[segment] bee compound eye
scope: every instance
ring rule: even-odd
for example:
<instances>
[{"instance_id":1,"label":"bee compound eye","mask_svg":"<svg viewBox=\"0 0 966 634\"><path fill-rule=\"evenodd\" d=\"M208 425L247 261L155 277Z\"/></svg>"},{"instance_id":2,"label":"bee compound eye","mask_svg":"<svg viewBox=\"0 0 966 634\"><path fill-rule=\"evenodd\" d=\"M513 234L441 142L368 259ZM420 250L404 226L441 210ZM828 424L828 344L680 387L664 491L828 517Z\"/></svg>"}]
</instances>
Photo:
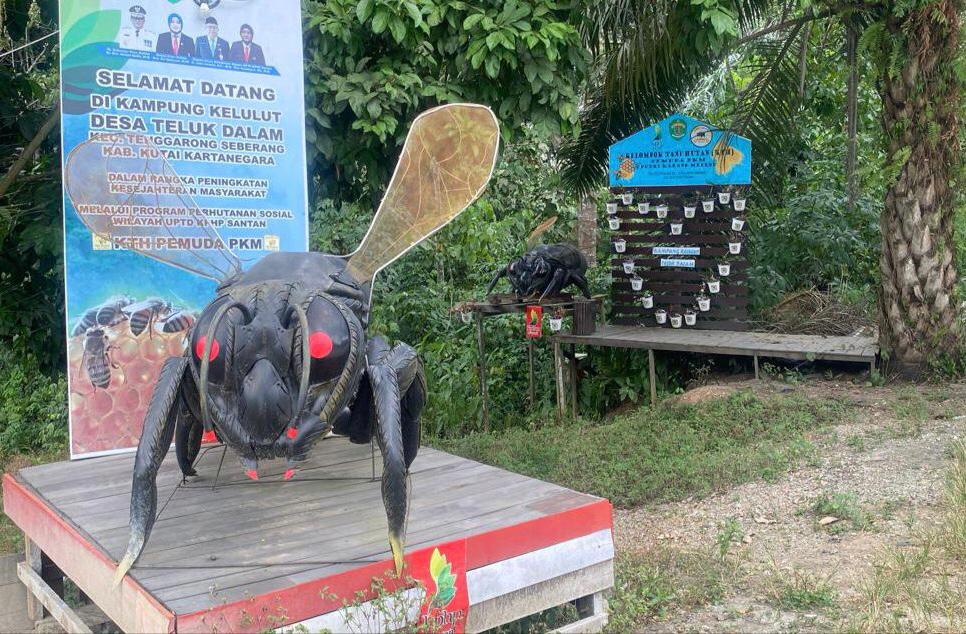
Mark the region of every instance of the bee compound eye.
<instances>
[{"instance_id":1,"label":"bee compound eye","mask_svg":"<svg viewBox=\"0 0 966 634\"><path fill-rule=\"evenodd\" d=\"M206 345L207 345L207 337L203 335L197 339L195 347L195 355L199 360L203 358ZM217 339L213 338L209 354L209 362L214 360L218 357L220 350L220 346Z\"/></svg>"},{"instance_id":2,"label":"bee compound eye","mask_svg":"<svg viewBox=\"0 0 966 634\"><path fill-rule=\"evenodd\" d=\"M314 331L309 337L309 351L312 358L317 359L321 359L326 357L332 352L333 346L333 342L329 334L323 331Z\"/></svg>"}]
</instances>

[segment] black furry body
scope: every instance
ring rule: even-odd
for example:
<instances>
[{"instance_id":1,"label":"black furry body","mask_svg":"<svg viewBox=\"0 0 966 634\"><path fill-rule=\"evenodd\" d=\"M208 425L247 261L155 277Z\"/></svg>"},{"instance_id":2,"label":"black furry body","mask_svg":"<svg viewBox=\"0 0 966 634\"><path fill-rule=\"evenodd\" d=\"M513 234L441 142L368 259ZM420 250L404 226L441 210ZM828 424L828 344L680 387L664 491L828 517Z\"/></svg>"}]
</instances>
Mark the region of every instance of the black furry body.
<instances>
[{"instance_id":1,"label":"black furry body","mask_svg":"<svg viewBox=\"0 0 966 634\"><path fill-rule=\"evenodd\" d=\"M576 284L586 298L591 296L586 279L587 261L581 252L571 245L565 244L538 245L511 262L497 273L486 290L486 294L490 294L502 276L507 278L515 293L521 298L555 296L571 284Z\"/></svg>"}]
</instances>

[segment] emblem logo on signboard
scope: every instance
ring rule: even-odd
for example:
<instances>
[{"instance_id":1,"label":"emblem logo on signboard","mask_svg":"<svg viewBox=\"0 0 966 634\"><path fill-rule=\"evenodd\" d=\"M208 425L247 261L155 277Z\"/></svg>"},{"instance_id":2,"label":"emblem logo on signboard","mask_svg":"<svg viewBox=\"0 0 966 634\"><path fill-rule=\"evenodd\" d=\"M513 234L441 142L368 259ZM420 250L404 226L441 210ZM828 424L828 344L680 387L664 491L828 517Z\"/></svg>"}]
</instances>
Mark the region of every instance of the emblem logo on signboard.
<instances>
[{"instance_id":1,"label":"emblem logo on signboard","mask_svg":"<svg viewBox=\"0 0 966 634\"><path fill-rule=\"evenodd\" d=\"M697 147L705 147L712 141L712 133L708 126L702 125L698 125L693 128L690 134L690 139L693 145Z\"/></svg>"},{"instance_id":2,"label":"emblem logo on signboard","mask_svg":"<svg viewBox=\"0 0 966 634\"><path fill-rule=\"evenodd\" d=\"M628 180L632 178L636 170L636 166L634 162L631 158L625 156L621 158L618 168L615 173L616 177L621 180Z\"/></svg>"},{"instance_id":3,"label":"emblem logo on signboard","mask_svg":"<svg viewBox=\"0 0 966 634\"><path fill-rule=\"evenodd\" d=\"M674 119L669 124L670 133L673 139L678 140L684 137L687 131L687 123L682 119Z\"/></svg>"}]
</instances>

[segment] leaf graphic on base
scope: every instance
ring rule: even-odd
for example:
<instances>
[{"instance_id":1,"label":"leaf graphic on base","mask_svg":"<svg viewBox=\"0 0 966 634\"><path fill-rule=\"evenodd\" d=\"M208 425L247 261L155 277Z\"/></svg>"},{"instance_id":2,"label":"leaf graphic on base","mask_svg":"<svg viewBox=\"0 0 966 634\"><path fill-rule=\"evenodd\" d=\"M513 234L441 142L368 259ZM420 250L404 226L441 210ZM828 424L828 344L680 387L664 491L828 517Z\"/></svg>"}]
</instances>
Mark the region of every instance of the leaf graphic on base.
<instances>
[{"instance_id":1,"label":"leaf graphic on base","mask_svg":"<svg viewBox=\"0 0 966 634\"><path fill-rule=\"evenodd\" d=\"M431 602L431 607L443 607L449 603L454 597L456 593L456 577L452 574L451 566L447 561L445 556L440 553L438 549L434 549L430 562L430 573L434 581L436 587L436 591Z\"/></svg>"}]
</instances>

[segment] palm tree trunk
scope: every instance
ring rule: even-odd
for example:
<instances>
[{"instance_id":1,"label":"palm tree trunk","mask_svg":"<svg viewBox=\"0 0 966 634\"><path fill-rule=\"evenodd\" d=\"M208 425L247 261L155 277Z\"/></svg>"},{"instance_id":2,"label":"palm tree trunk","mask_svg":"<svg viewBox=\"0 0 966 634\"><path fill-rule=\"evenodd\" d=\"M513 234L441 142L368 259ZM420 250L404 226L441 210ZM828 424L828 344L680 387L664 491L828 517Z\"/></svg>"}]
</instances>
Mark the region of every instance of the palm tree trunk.
<instances>
[{"instance_id":1,"label":"palm tree trunk","mask_svg":"<svg viewBox=\"0 0 966 634\"><path fill-rule=\"evenodd\" d=\"M904 370L917 370L943 353L954 350L957 343L956 307L953 296L956 282L953 235L955 203L952 181L957 175L961 162L958 133L959 85L955 72L960 13L964 0L936 0L905 14L890 3L883 44L887 49L886 62L881 83L883 105L882 122L887 144L888 170L897 174L888 187L880 225L882 233L880 315L880 344Z\"/></svg>"}]
</instances>

